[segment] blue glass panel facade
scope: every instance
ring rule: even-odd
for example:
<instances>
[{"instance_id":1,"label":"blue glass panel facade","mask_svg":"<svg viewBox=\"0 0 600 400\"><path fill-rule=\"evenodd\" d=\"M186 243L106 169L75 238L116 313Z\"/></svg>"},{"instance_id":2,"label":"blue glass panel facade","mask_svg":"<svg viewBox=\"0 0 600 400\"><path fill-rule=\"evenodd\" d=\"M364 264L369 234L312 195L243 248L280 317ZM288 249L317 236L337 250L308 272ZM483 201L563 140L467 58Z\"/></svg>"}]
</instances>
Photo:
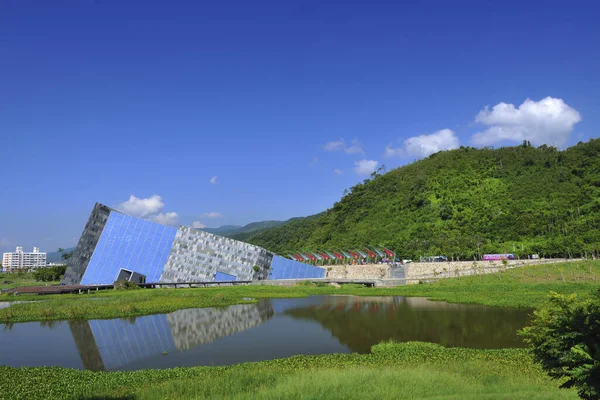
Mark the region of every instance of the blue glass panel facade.
<instances>
[{"instance_id":1,"label":"blue glass panel facade","mask_svg":"<svg viewBox=\"0 0 600 400\"><path fill-rule=\"evenodd\" d=\"M221 272L217 271L215 275L214 281L219 282L234 281L238 280L236 276Z\"/></svg>"},{"instance_id":2,"label":"blue glass panel facade","mask_svg":"<svg viewBox=\"0 0 600 400\"><path fill-rule=\"evenodd\" d=\"M123 319L101 320L89 320L90 327L106 370L112 370L152 356L175 349L175 345L167 319L166 315L154 315L136 318L133 323Z\"/></svg>"},{"instance_id":3,"label":"blue glass panel facade","mask_svg":"<svg viewBox=\"0 0 600 400\"><path fill-rule=\"evenodd\" d=\"M326 270L324 268L313 266L292 260L280 256L274 255L269 274L269 279L273 280L282 279L291 279L314 278L324 278Z\"/></svg>"},{"instance_id":4,"label":"blue glass panel facade","mask_svg":"<svg viewBox=\"0 0 600 400\"><path fill-rule=\"evenodd\" d=\"M111 212L82 279L80 283L85 285L94 284L113 284L121 269L125 269L145 275L147 283L158 282L177 232L176 228L161 225L129 216L116 212Z\"/></svg>"}]
</instances>

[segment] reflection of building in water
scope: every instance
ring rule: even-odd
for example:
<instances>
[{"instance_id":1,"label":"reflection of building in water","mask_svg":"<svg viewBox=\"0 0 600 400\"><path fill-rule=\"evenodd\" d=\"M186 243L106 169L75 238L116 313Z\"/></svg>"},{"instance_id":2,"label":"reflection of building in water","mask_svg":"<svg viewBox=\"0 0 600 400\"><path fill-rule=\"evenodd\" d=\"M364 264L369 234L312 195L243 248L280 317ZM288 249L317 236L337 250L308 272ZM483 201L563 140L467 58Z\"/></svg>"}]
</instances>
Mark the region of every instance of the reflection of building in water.
<instances>
[{"instance_id":1,"label":"reflection of building in water","mask_svg":"<svg viewBox=\"0 0 600 400\"><path fill-rule=\"evenodd\" d=\"M166 316L177 350L194 348L201 344L207 343L232 334L252 328L271 318L274 313L272 308L268 302L262 302L258 304L238 305L225 308L210 308L181 310L171 313Z\"/></svg>"},{"instance_id":2,"label":"reflection of building in water","mask_svg":"<svg viewBox=\"0 0 600 400\"><path fill-rule=\"evenodd\" d=\"M180 310L170 314L144 316L131 319L96 320L86 321L70 321L69 325L85 369L94 370L113 370L144 359L177 349L188 349L256 326L270 318L274 313L268 302L259 304L240 305L224 308L213 308Z\"/></svg>"}]
</instances>

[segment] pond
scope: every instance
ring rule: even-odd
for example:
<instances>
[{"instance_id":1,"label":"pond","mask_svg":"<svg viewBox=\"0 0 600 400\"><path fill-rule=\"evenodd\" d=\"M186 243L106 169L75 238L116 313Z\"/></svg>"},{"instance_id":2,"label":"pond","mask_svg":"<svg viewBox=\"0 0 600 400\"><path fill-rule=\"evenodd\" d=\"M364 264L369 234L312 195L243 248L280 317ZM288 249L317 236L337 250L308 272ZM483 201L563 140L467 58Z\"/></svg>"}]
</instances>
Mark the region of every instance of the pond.
<instances>
[{"instance_id":1,"label":"pond","mask_svg":"<svg viewBox=\"0 0 600 400\"><path fill-rule=\"evenodd\" d=\"M224 365L301 355L334 353L369 352L372 345L385 341L426 341L453 347L490 348L523 347L523 343L515 333L527 323L529 311L525 310L434 302L421 298L333 296L313 296L305 298L261 300L257 303L219 308L183 309L170 313L122 319L54 321L20 323L0 326L0 365L19 366L57 366L94 370L128 370L206 365Z\"/></svg>"}]
</instances>

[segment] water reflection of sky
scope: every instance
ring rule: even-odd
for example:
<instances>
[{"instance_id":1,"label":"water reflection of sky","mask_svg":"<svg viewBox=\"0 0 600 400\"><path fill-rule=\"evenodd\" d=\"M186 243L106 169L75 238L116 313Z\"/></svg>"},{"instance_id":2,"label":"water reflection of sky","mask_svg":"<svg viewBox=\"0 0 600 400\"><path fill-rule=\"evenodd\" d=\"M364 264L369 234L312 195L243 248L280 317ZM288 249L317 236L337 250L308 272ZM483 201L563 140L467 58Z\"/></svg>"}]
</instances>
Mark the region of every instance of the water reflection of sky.
<instances>
[{"instance_id":1,"label":"water reflection of sky","mask_svg":"<svg viewBox=\"0 0 600 400\"><path fill-rule=\"evenodd\" d=\"M229 307L180 310L172 313L124 319L77 321L34 322L0 326L0 342L3 350L0 354L0 365L24 366L51 365L98 370L123 370L202 365L222 365L307 354L344 353L355 351L367 353L372 345L384 340L421 340L468 347L513 347L522 345L516 338L515 332L524 325L527 318L527 311L426 301L425 299L394 297L315 296L310 298L262 300L255 304L239 305Z\"/></svg>"}]
</instances>

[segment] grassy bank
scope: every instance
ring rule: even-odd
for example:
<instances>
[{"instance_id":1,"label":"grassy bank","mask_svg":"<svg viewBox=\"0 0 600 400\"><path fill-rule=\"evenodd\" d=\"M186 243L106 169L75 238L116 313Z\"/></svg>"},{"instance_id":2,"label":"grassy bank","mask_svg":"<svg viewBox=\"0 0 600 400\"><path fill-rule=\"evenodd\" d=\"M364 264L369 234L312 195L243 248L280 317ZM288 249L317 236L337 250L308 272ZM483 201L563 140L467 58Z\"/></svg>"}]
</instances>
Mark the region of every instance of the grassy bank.
<instances>
[{"instance_id":1,"label":"grassy bank","mask_svg":"<svg viewBox=\"0 0 600 400\"><path fill-rule=\"evenodd\" d=\"M338 294L366 296L416 296L459 303L474 303L495 306L520 307L536 307L544 301L551 290L560 293L575 293L585 296L600 287L595 277L600 275L600 261L533 266L505 271L495 274L457 278L443 279L434 283L402 286L393 288L369 288L353 285L344 285L340 288L328 286L306 285L291 287L253 285L234 287L188 289L161 289L115 290L79 295L22 296L2 295L0 300L31 300L33 303L19 304L0 310L0 322L6 323L39 320L115 318L171 312L177 309L220 306L252 302L260 298L302 297L311 295Z\"/></svg>"},{"instance_id":2,"label":"grassy bank","mask_svg":"<svg viewBox=\"0 0 600 400\"><path fill-rule=\"evenodd\" d=\"M59 281L48 282L44 282L36 281L32 272L25 273L0 273L0 290L13 288L17 287L32 286L51 284L50 285L59 283Z\"/></svg>"},{"instance_id":3,"label":"grassy bank","mask_svg":"<svg viewBox=\"0 0 600 400\"><path fill-rule=\"evenodd\" d=\"M386 343L374 346L371 354L338 354L318 356L298 356L285 359L243 364L227 367L202 367L126 372L91 372L53 367L47 368L18 368L0 367L0 399L72 398L190 399L197 398L226 399L386 399L409 398L464 399L577 399L575 392L557 389L558 383L551 380L534 364L526 351L517 349L495 350L480 350L444 347L427 343L412 342L401 344Z\"/></svg>"}]
</instances>

